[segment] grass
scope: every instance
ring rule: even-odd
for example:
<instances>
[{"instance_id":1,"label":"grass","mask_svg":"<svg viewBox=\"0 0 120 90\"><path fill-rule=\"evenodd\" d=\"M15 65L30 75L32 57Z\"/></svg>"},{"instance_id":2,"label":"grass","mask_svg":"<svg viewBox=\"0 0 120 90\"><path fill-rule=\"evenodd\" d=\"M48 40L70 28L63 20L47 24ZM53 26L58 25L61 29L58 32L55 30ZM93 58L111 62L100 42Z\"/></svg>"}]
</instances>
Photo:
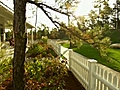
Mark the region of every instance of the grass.
<instances>
[{"instance_id":1,"label":"grass","mask_svg":"<svg viewBox=\"0 0 120 90\"><path fill-rule=\"evenodd\" d=\"M74 51L78 53L83 55L84 56L88 58L97 60L98 62L99 63L100 63L116 71L120 72L120 49L108 49L108 56L112 58L112 60L108 61L104 58L100 56L100 55L99 51L88 44L84 44L79 48L72 48ZM68 48L69 46L69 44L63 44L63 46Z\"/></svg>"}]
</instances>

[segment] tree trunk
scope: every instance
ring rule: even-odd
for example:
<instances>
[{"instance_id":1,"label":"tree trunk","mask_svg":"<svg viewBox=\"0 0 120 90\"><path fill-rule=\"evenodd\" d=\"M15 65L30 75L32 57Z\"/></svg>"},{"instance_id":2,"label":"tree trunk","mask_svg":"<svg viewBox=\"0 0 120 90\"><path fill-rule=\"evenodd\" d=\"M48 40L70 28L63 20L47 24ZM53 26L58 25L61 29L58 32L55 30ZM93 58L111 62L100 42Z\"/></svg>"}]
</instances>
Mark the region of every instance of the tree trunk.
<instances>
[{"instance_id":1,"label":"tree trunk","mask_svg":"<svg viewBox=\"0 0 120 90\"><path fill-rule=\"evenodd\" d=\"M27 0L14 0L14 16L13 27L15 39L14 38L15 42L14 51L13 68L13 90L24 90L25 86L24 75L24 66L25 56L26 44L27 38L26 40L25 25L26 17L25 19L26 10L26 6Z\"/></svg>"}]
</instances>

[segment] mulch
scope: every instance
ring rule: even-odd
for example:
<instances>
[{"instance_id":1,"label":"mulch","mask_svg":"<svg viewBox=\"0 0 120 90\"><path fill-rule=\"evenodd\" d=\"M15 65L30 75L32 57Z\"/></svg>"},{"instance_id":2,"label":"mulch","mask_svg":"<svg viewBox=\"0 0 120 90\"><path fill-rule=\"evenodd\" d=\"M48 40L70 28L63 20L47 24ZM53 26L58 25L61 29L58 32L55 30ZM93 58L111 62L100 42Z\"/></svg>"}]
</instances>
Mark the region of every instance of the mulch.
<instances>
[{"instance_id":1,"label":"mulch","mask_svg":"<svg viewBox=\"0 0 120 90\"><path fill-rule=\"evenodd\" d=\"M66 90L85 90L85 89L76 78L72 73L73 72L68 71L68 76L65 77L66 86L65 87Z\"/></svg>"},{"instance_id":2,"label":"mulch","mask_svg":"<svg viewBox=\"0 0 120 90\"><path fill-rule=\"evenodd\" d=\"M68 71L68 76L66 76L64 80L65 80L65 85L66 83L65 90L85 90L85 89L76 78L72 73L73 72ZM12 88L11 79L9 79L5 81L2 86L3 86L2 88L0 84L0 90L12 90Z\"/></svg>"}]
</instances>

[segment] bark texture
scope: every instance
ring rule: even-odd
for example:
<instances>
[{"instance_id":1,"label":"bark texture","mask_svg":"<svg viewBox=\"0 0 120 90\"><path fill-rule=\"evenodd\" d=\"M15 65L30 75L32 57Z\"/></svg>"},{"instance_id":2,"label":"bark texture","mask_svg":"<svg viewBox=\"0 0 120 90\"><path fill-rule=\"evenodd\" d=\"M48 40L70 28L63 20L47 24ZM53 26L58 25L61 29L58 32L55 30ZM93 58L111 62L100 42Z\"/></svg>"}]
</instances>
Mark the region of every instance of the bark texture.
<instances>
[{"instance_id":1,"label":"bark texture","mask_svg":"<svg viewBox=\"0 0 120 90\"><path fill-rule=\"evenodd\" d=\"M27 0L14 0L14 16L13 27L14 33L15 39L14 37L15 42L14 51L13 68L13 90L24 90L25 86L24 75L24 65L25 57L26 43L26 39L27 41L26 36L25 29L26 13L26 6Z\"/></svg>"}]
</instances>

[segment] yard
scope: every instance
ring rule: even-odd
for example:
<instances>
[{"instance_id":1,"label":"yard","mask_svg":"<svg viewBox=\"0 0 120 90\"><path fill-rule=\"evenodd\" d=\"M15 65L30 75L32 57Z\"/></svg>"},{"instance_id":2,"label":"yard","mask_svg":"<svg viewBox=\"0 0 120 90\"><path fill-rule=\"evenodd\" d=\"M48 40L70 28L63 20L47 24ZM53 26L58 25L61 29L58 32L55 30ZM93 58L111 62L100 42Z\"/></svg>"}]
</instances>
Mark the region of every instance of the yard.
<instances>
[{"instance_id":1,"label":"yard","mask_svg":"<svg viewBox=\"0 0 120 90\"><path fill-rule=\"evenodd\" d=\"M36 44L28 49L28 54L26 54L28 58L33 58L33 60L34 61L26 61L25 66L26 86L27 90L44 90L45 88L49 88L49 90L53 90L55 84L55 88L59 88L59 86L62 89L56 89L59 90L63 89L66 90L85 90L84 88L75 77L74 75L61 64L53 60L53 61L46 59L45 61L40 59L41 58L46 57L52 58L57 57L57 56L54 51L50 47L43 43L39 43L41 44ZM12 61L11 63L12 58L7 58L0 62L0 90L12 90ZM1 55L1 57L5 55L6 55L4 51L2 51L3 55ZM38 58L39 58L39 62L38 59L34 59L35 57ZM59 84L56 83L60 82L59 83ZM47 84L49 83L50 85ZM42 64L43 63L45 64ZM55 70L56 69L58 70Z\"/></svg>"},{"instance_id":2,"label":"yard","mask_svg":"<svg viewBox=\"0 0 120 90\"><path fill-rule=\"evenodd\" d=\"M98 62L99 63L100 63L111 68L116 71L120 72L120 66L119 68L120 64L120 48L111 48L107 49L108 53L108 57L109 57L112 59L110 60L109 61L104 58L101 57L97 49L94 48L88 44L84 44L79 48L72 48L75 52L79 53L88 58L97 60ZM111 42L114 43L120 43L120 39L119 34L120 34L120 30L112 30L108 32L106 32L106 36L110 37L111 38ZM62 43L63 46L69 48L69 43Z\"/></svg>"}]
</instances>

